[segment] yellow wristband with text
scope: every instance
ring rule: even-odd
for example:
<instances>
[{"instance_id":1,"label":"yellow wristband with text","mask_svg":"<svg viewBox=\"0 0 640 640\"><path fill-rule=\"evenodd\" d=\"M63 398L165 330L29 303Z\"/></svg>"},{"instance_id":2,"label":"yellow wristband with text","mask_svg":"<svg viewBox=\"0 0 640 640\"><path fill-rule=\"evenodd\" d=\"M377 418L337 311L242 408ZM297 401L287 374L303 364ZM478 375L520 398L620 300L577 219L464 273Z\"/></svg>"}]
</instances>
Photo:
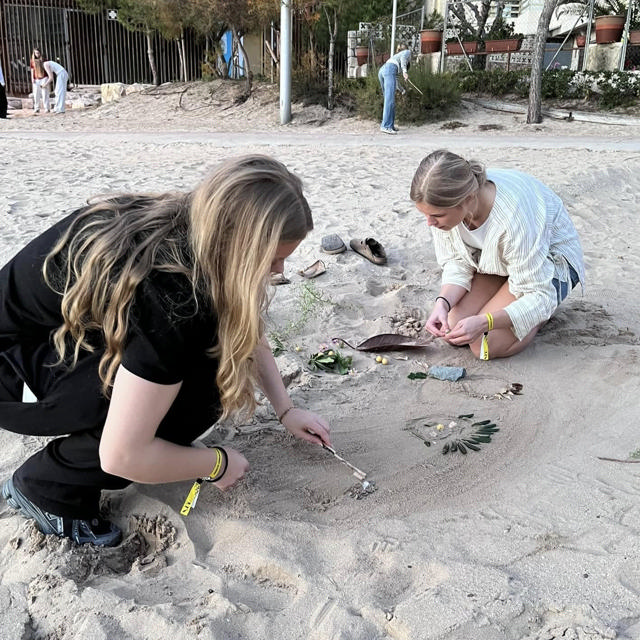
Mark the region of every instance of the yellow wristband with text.
<instances>
[{"instance_id":1,"label":"yellow wristband with text","mask_svg":"<svg viewBox=\"0 0 640 640\"><path fill-rule=\"evenodd\" d=\"M488 329L486 330L490 331L493 330L494 326L494 321L493 317L491 313L486 313L485 316L487 318L488 324Z\"/></svg>"}]
</instances>

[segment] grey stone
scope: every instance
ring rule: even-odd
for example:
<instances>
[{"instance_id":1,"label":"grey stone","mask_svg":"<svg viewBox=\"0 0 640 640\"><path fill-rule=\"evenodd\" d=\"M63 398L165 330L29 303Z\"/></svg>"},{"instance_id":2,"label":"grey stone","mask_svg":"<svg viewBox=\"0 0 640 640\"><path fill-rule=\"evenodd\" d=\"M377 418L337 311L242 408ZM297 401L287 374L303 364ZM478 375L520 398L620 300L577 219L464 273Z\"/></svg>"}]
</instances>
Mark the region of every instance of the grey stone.
<instances>
[{"instance_id":1,"label":"grey stone","mask_svg":"<svg viewBox=\"0 0 640 640\"><path fill-rule=\"evenodd\" d=\"M466 375L466 369L462 367L440 366L431 366L428 371L428 376L441 380L450 381L456 381L462 378Z\"/></svg>"}]
</instances>

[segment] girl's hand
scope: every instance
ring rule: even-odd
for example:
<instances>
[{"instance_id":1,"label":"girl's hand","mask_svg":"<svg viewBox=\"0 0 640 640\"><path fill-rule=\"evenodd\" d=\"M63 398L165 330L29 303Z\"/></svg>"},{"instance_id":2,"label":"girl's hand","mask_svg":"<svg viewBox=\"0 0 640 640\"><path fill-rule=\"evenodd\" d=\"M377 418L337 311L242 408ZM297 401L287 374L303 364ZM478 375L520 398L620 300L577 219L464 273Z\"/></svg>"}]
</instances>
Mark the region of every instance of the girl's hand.
<instances>
[{"instance_id":1,"label":"girl's hand","mask_svg":"<svg viewBox=\"0 0 640 640\"><path fill-rule=\"evenodd\" d=\"M424 327L428 332L437 337L444 337L449 333L448 313L444 306L440 304L436 304Z\"/></svg>"},{"instance_id":2,"label":"girl's hand","mask_svg":"<svg viewBox=\"0 0 640 640\"><path fill-rule=\"evenodd\" d=\"M227 468L221 479L213 483L217 487L222 491L224 491L232 487L243 478L249 467L249 463L241 453L233 449L223 447L228 459Z\"/></svg>"},{"instance_id":3,"label":"girl's hand","mask_svg":"<svg viewBox=\"0 0 640 640\"><path fill-rule=\"evenodd\" d=\"M287 431L296 437L311 443L330 446L330 428L327 422L320 416L308 411L297 408L293 408L286 413L282 420L282 424L286 427Z\"/></svg>"},{"instance_id":4,"label":"girl's hand","mask_svg":"<svg viewBox=\"0 0 640 640\"><path fill-rule=\"evenodd\" d=\"M469 344L479 339L488 328L488 324L485 315L474 315L460 320L452 330L446 335L446 340L452 344L457 345L464 345Z\"/></svg>"}]
</instances>

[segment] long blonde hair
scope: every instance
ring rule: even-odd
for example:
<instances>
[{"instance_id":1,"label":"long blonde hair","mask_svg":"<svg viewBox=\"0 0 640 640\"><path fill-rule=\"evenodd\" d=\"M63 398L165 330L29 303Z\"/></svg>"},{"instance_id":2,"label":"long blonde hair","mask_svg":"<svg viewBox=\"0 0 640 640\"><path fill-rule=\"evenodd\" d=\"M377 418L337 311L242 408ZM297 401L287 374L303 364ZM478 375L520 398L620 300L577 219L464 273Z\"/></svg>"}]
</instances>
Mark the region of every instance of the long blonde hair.
<instances>
[{"instance_id":1,"label":"long blonde hair","mask_svg":"<svg viewBox=\"0 0 640 640\"><path fill-rule=\"evenodd\" d=\"M487 180L486 171L482 164L474 160L467 161L462 157L449 151L441 149L433 152L422 160L414 175L411 186L410 193L411 200L418 203L425 203L433 206L447 208L457 206L467 197L479 189Z\"/></svg>"},{"instance_id":2,"label":"long blonde hair","mask_svg":"<svg viewBox=\"0 0 640 640\"><path fill-rule=\"evenodd\" d=\"M40 51L37 47L33 49L30 61L35 73L38 78L46 77L47 73L44 67L44 61ZM36 57L36 51L40 54Z\"/></svg>"},{"instance_id":3,"label":"long blonde hair","mask_svg":"<svg viewBox=\"0 0 640 640\"><path fill-rule=\"evenodd\" d=\"M108 393L121 360L128 329L129 311L138 285L154 270L183 274L188 280L198 303L209 306L218 319L218 338L208 354L219 361L216 383L220 392L223 419L235 413L254 410L256 374L252 356L264 330L263 313L267 306L269 268L279 244L302 240L313 227L310 209L302 191L301 181L276 160L265 156L251 155L226 162L192 192L152 196L132 195L113 197L96 203L78 216L45 260L43 271L48 284L62 294L63 323L54 334L54 344L62 361L72 348L72 365L76 364L81 349L93 350L88 339L93 331L101 331L106 347L98 367L104 394Z\"/></svg>"}]
</instances>

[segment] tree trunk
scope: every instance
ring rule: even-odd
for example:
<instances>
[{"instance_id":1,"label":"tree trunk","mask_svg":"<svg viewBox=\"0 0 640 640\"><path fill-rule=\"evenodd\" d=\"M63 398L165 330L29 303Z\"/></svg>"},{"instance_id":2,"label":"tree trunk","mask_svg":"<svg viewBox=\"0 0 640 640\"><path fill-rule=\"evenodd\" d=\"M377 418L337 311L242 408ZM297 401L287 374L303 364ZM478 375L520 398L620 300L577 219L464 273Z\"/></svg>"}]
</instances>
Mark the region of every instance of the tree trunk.
<instances>
[{"instance_id":1,"label":"tree trunk","mask_svg":"<svg viewBox=\"0 0 640 640\"><path fill-rule=\"evenodd\" d=\"M334 107L334 69L335 47L335 43L338 27L337 10L333 8L333 26L332 26L330 17L326 7L323 7L328 24L328 28L330 39L327 66L328 64L328 81L327 108L331 111Z\"/></svg>"},{"instance_id":2,"label":"tree trunk","mask_svg":"<svg viewBox=\"0 0 640 640\"><path fill-rule=\"evenodd\" d=\"M150 28L146 30L147 48L147 54L150 67L152 75L152 82L154 86L159 86L159 81L158 74L155 59L155 55L153 45L153 32Z\"/></svg>"},{"instance_id":3,"label":"tree trunk","mask_svg":"<svg viewBox=\"0 0 640 640\"><path fill-rule=\"evenodd\" d=\"M558 0L545 0L542 12L539 19L533 49L527 117L527 124L542 123L541 100L541 86L545 46L548 34L549 26L552 14L557 4Z\"/></svg>"},{"instance_id":4,"label":"tree trunk","mask_svg":"<svg viewBox=\"0 0 640 640\"><path fill-rule=\"evenodd\" d=\"M189 76L187 70L187 54L186 49L184 45L184 31L180 31L180 50L182 53L182 72L184 82L189 82Z\"/></svg>"}]
</instances>

